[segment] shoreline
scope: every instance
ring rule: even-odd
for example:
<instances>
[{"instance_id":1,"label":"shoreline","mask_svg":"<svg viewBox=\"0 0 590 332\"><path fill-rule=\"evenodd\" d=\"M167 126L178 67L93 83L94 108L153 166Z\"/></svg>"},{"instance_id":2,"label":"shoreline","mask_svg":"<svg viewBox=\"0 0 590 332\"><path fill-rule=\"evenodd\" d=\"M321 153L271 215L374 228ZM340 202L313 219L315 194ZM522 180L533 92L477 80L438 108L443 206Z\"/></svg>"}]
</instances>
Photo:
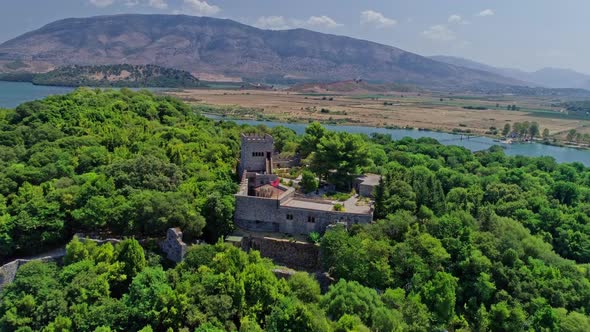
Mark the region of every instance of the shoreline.
<instances>
[{"instance_id":1,"label":"shoreline","mask_svg":"<svg viewBox=\"0 0 590 332\"><path fill-rule=\"evenodd\" d=\"M407 130L442 133L456 136L477 137L483 137L494 140L498 146L504 147L511 145L537 144L565 148L575 149L581 151L590 151L589 146L567 144L562 142L553 142L544 140L534 139L534 141L516 141L509 143L501 142L505 137L483 133L471 132L463 132L451 130L424 128L393 126L376 126L355 122L344 122L326 121L319 119L298 119L298 121L283 121L269 117L256 118L233 116L221 113L217 113L201 112L202 115L211 119L229 121L247 121L270 122L286 124L299 124L304 125L313 122L318 122L323 125L338 126L350 126L368 128L375 128L397 130Z\"/></svg>"}]
</instances>

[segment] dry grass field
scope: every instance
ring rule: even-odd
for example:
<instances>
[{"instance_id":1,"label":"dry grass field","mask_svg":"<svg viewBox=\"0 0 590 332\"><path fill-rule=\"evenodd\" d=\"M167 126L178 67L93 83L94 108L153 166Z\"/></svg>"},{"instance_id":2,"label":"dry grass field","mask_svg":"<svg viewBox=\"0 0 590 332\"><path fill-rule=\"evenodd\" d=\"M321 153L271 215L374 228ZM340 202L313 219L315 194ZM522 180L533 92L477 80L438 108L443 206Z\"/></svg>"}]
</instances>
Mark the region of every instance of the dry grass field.
<instances>
[{"instance_id":1,"label":"dry grass field","mask_svg":"<svg viewBox=\"0 0 590 332\"><path fill-rule=\"evenodd\" d=\"M501 131L505 124L526 121L539 123L541 130L548 128L551 134L559 137L570 129L576 129L580 132L590 132L590 121L571 119L561 116L558 109L551 107L555 100L539 98L468 96L439 95L420 93L398 93L394 95L386 95L306 94L284 91L232 90L193 90L175 91L169 93L190 103L223 106L219 112L238 118L268 118L279 121L291 121L298 122L312 120L343 124L357 124L382 127L409 127L448 131L459 129L482 134L494 127ZM507 105L517 105L521 111L507 111ZM486 107L486 110L465 109L464 107Z\"/></svg>"}]
</instances>

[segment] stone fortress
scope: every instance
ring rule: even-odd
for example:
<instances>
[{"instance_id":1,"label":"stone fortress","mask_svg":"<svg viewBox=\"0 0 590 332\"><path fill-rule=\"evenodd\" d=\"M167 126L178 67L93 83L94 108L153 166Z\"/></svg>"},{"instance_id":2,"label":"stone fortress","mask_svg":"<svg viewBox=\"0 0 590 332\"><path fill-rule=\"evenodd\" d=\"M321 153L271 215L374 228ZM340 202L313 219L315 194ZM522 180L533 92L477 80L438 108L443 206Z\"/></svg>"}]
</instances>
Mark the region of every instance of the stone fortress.
<instances>
[{"instance_id":1,"label":"stone fortress","mask_svg":"<svg viewBox=\"0 0 590 332\"><path fill-rule=\"evenodd\" d=\"M361 223L370 223L373 219L373 213L372 202L368 204L360 204L361 196L355 196L342 203L345 211L335 211L334 202L329 200L303 197L294 188L281 184L277 175L273 174L273 167L279 165L273 161L274 151L274 142L271 135L252 135L242 134L241 141L241 157L238 172L241 179L240 189L236 195L235 223L240 228L249 231L279 233L290 235L306 235L312 232L324 233L329 225L340 223L348 226ZM355 187L362 196L370 197L375 187L379 182L379 177L375 175L366 175L356 180Z\"/></svg>"}]
</instances>

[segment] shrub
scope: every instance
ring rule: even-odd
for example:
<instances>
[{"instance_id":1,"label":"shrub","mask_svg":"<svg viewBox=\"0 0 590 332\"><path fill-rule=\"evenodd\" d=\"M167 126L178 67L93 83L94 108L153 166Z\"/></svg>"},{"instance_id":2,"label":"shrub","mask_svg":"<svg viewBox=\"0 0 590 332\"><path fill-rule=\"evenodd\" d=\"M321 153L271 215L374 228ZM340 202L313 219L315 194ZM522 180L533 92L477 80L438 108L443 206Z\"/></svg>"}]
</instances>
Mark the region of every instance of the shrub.
<instances>
[{"instance_id":1,"label":"shrub","mask_svg":"<svg viewBox=\"0 0 590 332\"><path fill-rule=\"evenodd\" d=\"M310 171L306 170L307 171L304 171L302 175L302 179L300 183L302 189L304 193L309 193L318 189L319 182L318 181L315 175Z\"/></svg>"},{"instance_id":2,"label":"shrub","mask_svg":"<svg viewBox=\"0 0 590 332\"><path fill-rule=\"evenodd\" d=\"M308 236L309 241L315 244L318 244L321 240L321 235L317 232L311 232Z\"/></svg>"},{"instance_id":3,"label":"shrub","mask_svg":"<svg viewBox=\"0 0 590 332\"><path fill-rule=\"evenodd\" d=\"M334 205L334 211L344 212L345 210L344 206L342 204L338 203Z\"/></svg>"}]
</instances>

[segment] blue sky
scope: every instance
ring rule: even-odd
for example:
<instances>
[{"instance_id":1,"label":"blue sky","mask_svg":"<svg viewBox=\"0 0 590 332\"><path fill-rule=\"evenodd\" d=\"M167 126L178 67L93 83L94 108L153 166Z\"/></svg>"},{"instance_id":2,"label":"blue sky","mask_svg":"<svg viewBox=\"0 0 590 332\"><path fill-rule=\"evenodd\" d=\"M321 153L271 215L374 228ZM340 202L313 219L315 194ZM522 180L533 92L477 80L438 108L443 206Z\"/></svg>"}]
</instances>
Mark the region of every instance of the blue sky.
<instances>
[{"instance_id":1,"label":"blue sky","mask_svg":"<svg viewBox=\"0 0 590 332\"><path fill-rule=\"evenodd\" d=\"M2 0L0 15L0 43L55 20L64 18L126 13L180 13L192 15L228 18L263 28L280 29L302 27L318 31L366 39L394 46L424 55L442 54L460 56L493 65L533 70L545 67L569 68L590 74L590 45L587 41L590 30L590 0L364 0L360 1L344 0L126 0Z\"/></svg>"}]
</instances>

